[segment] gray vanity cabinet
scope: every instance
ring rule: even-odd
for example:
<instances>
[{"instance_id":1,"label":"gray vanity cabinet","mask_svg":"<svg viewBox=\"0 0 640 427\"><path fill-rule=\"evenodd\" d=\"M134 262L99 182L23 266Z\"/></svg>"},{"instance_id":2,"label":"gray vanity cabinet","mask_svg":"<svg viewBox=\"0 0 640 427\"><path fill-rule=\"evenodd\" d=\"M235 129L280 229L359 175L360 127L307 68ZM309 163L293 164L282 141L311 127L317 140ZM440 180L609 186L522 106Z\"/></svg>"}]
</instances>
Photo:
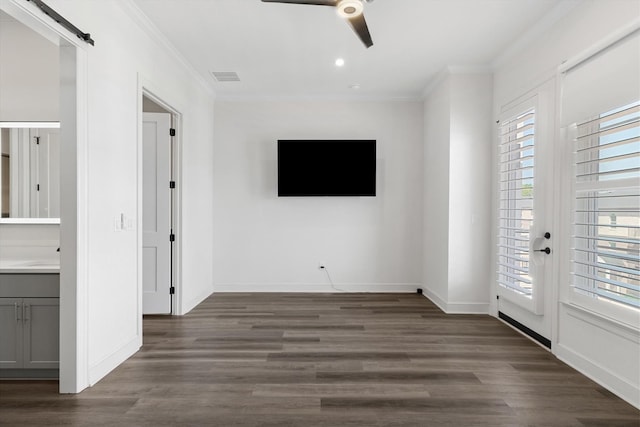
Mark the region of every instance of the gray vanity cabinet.
<instances>
[{"instance_id":1,"label":"gray vanity cabinet","mask_svg":"<svg viewBox=\"0 0 640 427\"><path fill-rule=\"evenodd\" d=\"M22 298L0 298L0 368L4 369L21 368L23 365L23 322L21 318L22 312Z\"/></svg>"},{"instance_id":2,"label":"gray vanity cabinet","mask_svg":"<svg viewBox=\"0 0 640 427\"><path fill-rule=\"evenodd\" d=\"M0 378L50 378L57 377L59 365L59 274L0 274Z\"/></svg>"},{"instance_id":3,"label":"gray vanity cabinet","mask_svg":"<svg viewBox=\"0 0 640 427\"><path fill-rule=\"evenodd\" d=\"M0 356L0 369L57 369L59 365L59 298L0 298Z\"/></svg>"}]
</instances>

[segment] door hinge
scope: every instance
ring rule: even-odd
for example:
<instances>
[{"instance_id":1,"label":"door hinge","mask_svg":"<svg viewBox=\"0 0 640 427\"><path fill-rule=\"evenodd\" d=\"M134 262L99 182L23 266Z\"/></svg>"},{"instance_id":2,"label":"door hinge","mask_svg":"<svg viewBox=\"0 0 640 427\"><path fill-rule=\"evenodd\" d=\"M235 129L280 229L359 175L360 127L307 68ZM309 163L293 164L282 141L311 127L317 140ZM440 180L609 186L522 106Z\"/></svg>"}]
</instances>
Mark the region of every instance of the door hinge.
<instances>
[{"instance_id":1,"label":"door hinge","mask_svg":"<svg viewBox=\"0 0 640 427\"><path fill-rule=\"evenodd\" d=\"M176 134L176 130L174 128L170 128L170 136L175 136Z\"/></svg>"},{"instance_id":2,"label":"door hinge","mask_svg":"<svg viewBox=\"0 0 640 427\"><path fill-rule=\"evenodd\" d=\"M170 189L175 189L175 181L170 181L169 186Z\"/></svg>"},{"instance_id":3,"label":"door hinge","mask_svg":"<svg viewBox=\"0 0 640 427\"><path fill-rule=\"evenodd\" d=\"M34 137L35 141L35 142L38 146L40 143L40 138L41 137L38 136Z\"/></svg>"},{"instance_id":4,"label":"door hinge","mask_svg":"<svg viewBox=\"0 0 640 427\"><path fill-rule=\"evenodd\" d=\"M170 234L169 238L170 242L174 242L175 240L175 234L171 233L173 234Z\"/></svg>"},{"instance_id":5,"label":"door hinge","mask_svg":"<svg viewBox=\"0 0 640 427\"><path fill-rule=\"evenodd\" d=\"M175 294L175 287L171 286L169 290L169 292L171 295Z\"/></svg>"},{"instance_id":6,"label":"door hinge","mask_svg":"<svg viewBox=\"0 0 640 427\"><path fill-rule=\"evenodd\" d=\"M40 191L40 186L38 183L37 186L36 191Z\"/></svg>"}]
</instances>

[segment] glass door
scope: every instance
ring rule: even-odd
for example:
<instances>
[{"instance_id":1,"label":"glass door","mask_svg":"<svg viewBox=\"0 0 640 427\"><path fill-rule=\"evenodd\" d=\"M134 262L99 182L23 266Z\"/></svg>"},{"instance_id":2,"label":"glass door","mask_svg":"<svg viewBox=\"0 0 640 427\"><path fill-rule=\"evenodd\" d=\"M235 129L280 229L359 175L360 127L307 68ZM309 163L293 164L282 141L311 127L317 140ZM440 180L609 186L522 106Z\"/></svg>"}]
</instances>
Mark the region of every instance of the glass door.
<instances>
[{"instance_id":1,"label":"glass door","mask_svg":"<svg viewBox=\"0 0 640 427\"><path fill-rule=\"evenodd\" d=\"M552 228L550 210L552 203L553 170L551 114L553 108L550 88L541 91L527 99L503 111L499 124L498 159L499 164L498 185L499 204L497 214L498 233L496 274L499 317L528 334L546 346L550 346L551 341L550 310L546 307L551 283L553 249L551 232Z\"/></svg>"}]
</instances>

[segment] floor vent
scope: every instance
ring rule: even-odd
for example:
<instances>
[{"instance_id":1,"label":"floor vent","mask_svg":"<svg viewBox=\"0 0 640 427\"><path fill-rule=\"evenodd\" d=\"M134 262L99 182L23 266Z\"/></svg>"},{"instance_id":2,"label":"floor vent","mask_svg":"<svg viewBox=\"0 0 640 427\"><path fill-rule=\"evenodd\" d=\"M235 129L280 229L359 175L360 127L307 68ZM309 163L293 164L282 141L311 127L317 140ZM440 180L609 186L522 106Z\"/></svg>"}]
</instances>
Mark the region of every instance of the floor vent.
<instances>
[{"instance_id":1,"label":"floor vent","mask_svg":"<svg viewBox=\"0 0 640 427\"><path fill-rule=\"evenodd\" d=\"M238 82L241 80L236 72L234 72L222 71L218 72L213 71L211 72L214 78L217 82Z\"/></svg>"},{"instance_id":2,"label":"floor vent","mask_svg":"<svg viewBox=\"0 0 640 427\"><path fill-rule=\"evenodd\" d=\"M520 331L527 335L546 347L551 349L551 341L517 321L509 316L501 312L498 312L499 318Z\"/></svg>"}]
</instances>

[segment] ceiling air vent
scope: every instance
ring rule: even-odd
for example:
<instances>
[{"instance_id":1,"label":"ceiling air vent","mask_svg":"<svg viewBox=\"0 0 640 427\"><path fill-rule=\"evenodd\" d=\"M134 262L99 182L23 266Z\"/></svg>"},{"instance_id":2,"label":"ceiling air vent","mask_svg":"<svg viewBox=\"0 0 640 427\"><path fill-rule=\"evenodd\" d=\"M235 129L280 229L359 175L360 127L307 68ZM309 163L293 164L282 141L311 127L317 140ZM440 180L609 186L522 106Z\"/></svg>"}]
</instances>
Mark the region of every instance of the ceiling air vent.
<instances>
[{"instance_id":1,"label":"ceiling air vent","mask_svg":"<svg viewBox=\"0 0 640 427\"><path fill-rule=\"evenodd\" d=\"M240 81L240 79L236 72L218 72L212 71L212 74L214 78L217 82L236 82Z\"/></svg>"}]
</instances>

